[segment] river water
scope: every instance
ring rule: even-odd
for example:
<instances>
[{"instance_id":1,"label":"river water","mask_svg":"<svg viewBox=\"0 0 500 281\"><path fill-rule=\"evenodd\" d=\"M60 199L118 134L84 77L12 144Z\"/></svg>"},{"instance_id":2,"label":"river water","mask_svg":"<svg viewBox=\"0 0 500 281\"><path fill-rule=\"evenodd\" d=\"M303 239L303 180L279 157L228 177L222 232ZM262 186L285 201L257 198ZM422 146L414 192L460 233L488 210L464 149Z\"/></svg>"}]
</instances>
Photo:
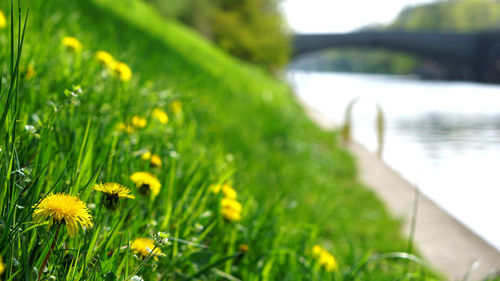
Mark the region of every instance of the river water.
<instances>
[{"instance_id":1,"label":"river water","mask_svg":"<svg viewBox=\"0 0 500 281\"><path fill-rule=\"evenodd\" d=\"M376 110L375 104L380 104L385 114L386 125L383 160L445 210L500 251L500 172L500 86L463 82L445 82L423 81L407 77L361 74L328 73L289 71L288 78L300 98L332 120L336 124L342 124L347 104L355 98L360 97L353 110L353 138L374 153L377 147L375 126Z\"/></svg>"}]
</instances>

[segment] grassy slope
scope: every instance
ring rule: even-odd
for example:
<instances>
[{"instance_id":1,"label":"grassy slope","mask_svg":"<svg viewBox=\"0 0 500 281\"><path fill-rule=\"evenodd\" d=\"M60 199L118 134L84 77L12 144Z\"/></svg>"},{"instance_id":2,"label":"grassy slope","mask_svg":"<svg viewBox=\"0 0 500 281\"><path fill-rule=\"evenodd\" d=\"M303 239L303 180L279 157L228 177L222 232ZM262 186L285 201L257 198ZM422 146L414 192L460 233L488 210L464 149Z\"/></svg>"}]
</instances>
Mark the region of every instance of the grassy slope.
<instances>
[{"instance_id":1,"label":"grassy slope","mask_svg":"<svg viewBox=\"0 0 500 281\"><path fill-rule=\"evenodd\" d=\"M335 135L321 131L306 118L301 108L297 105L289 88L283 83L276 81L257 68L230 57L188 29L174 22L166 21L141 2L132 0L121 0L118 6L114 0L80 0L76 1L53 1L46 3L33 3L26 49L26 61L46 66L38 71L40 76L58 69L50 69L52 53L48 49L57 44L62 36L77 36L89 50L106 49L130 65L134 72L134 81L131 87L137 96L132 98L138 107L127 113L114 113L114 115L140 113L141 97L140 89L146 88L159 93L166 89L175 97L184 100L186 115L196 119L196 143L205 143L210 148L233 154L236 171L233 184L248 200L249 215L257 219L247 221L264 221L259 225L249 225L249 229L261 227L277 228L264 234L277 237L252 237L256 252L267 248L286 248L299 249L299 255L313 244L323 242L336 256L344 268L355 263L368 252L404 251L406 243L400 236L398 223L388 215L384 207L371 192L355 181L355 166L352 158L336 146ZM77 120L81 125L66 141L79 146L85 128L86 120ZM48 83L41 88L59 93L68 84ZM35 91L28 99L33 110L35 103L45 107L47 100L38 100ZM72 81L90 89L91 78ZM302 241L303 237L308 237L309 241ZM48 63L40 61L48 58ZM95 138L101 137L97 131Z\"/></svg>"},{"instance_id":2,"label":"grassy slope","mask_svg":"<svg viewBox=\"0 0 500 281\"><path fill-rule=\"evenodd\" d=\"M331 240L336 249L347 252L346 245L351 243L363 253L368 250L385 251L404 250L402 241L398 234L398 225L388 216L383 207L373 194L355 181L355 168L351 157L336 147L334 136L320 131L306 117L294 100L291 92L285 84L276 81L257 68L235 60L205 41L190 30L173 22L168 22L162 19L148 7L137 1L127 1L127 5L116 5L112 0L95 0L96 5L117 16L118 21L104 20L101 25L129 24L144 32L141 37L145 45L161 44L155 52L148 51L149 56L160 58L153 67L148 63L133 66L146 77L157 72L164 73L176 89L190 93L200 127L200 135L209 142L222 140L226 150L235 154L238 167L236 183L257 197L261 204L273 205L280 196L285 199L280 203L287 206L294 201L298 207L286 210L292 223L318 225L323 238ZM132 35L120 40L127 46L140 35Z\"/></svg>"}]
</instances>

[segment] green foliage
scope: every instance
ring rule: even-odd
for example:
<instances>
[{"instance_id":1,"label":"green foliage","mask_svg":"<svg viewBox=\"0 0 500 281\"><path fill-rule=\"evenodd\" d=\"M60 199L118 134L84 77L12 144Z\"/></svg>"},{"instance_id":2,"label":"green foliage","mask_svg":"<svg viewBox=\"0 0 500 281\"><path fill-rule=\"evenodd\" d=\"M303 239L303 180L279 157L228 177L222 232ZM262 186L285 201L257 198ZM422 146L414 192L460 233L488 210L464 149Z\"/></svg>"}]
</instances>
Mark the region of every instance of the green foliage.
<instances>
[{"instance_id":1,"label":"green foliage","mask_svg":"<svg viewBox=\"0 0 500 281\"><path fill-rule=\"evenodd\" d=\"M220 0L222 8L215 11L213 21L213 38L222 48L243 59L266 67L272 70L276 70L287 63L290 52L290 40L283 27L281 16L275 11L274 2L267 0L246 0L234 1Z\"/></svg>"},{"instance_id":2,"label":"green foliage","mask_svg":"<svg viewBox=\"0 0 500 281\"><path fill-rule=\"evenodd\" d=\"M284 21L277 9L278 3L274 0L239 0L235 1L219 0L176 0L172 1L148 0L168 17L175 17L193 27L231 54L272 71L277 70L287 63L291 52L289 35L284 26Z\"/></svg>"},{"instance_id":3,"label":"green foliage","mask_svg":"<svg viewBox=\"0 0 500 281\"><path fill-rule=\"evenodd\" d=\"M154 10L139 1L89 0L67 1L29 1L30 15L24 44L5 29L0 31L0 54L2 119L0 130L0 254L6 266L1 280L35 280L40 273L42 280L128 280L136 274L147 280L362 280L429 280L427 265L412 255L400 253L382 254L406 250L406 243L399 233L399 223L390 217L375 195L357 182L354 160L335 144L336 135L318 130L305 116L287 86L270 78L260 69L237 61L177 23L163 20ZM64 222L49 225L33 223L33 210L41 199L52 192L63 192L77 196L88 204L94 225L72 236L63 228ZM230 183L238 192L238 201L242 203L242 221L236 222L225 221L221 212L221 195L210 192L210 184ZM136 199L120 199L117 210L107 210L103 204L103 195L93 190L93 185L100 182L117 182L130 188ZM105 50L132 68L132 80L123 81L95 59L97 50ZM157 197L141 194L130 178L131 173L148 170L163 184ZM338 259L338 272L325 272L311 253L313 244L322 244ZM129 244L138 237L155 238L156 246L164 255L156 258L134 254ZM60 43L65 36L76 36L82 43L82 51L71 51ZM163 161L162 167L154 167L140 157L147 150L159 155ZM169 113L169 124L159 123L152 115L153 108L159 108ZM143 128L126 129L135 116L145 117L147 125ZM178 100L184 103L184 112L177 115L169 105ZM245 253L238 248L239 244L248 244L250 249ZM0 10L9 11L8 3L0 2Z\"/></svg>"},{"instance_id":4,"label":"green foliage","mask_svg":"<svg viewBox=\"0 0 500 281\"><path fill-rule=\"evenodd\" d=\"M452 1L442 1L408 8L401 12L395 21L388 26L388 29L415 31L452 31L459 32L489 30L496 29L498 26L500 18L500 4L498 1L486 0L454 0Z\"/></svg>"}]
</instances>

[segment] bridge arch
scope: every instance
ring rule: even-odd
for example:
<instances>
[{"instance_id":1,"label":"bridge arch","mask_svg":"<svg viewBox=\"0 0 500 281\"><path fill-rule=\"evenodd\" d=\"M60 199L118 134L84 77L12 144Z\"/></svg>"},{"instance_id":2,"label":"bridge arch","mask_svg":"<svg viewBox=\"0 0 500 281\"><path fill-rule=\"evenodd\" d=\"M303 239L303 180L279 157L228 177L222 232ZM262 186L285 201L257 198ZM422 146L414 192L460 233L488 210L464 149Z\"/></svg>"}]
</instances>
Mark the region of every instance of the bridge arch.
<instances>
[{"instance_id":1,"label":"bridge arch","mask_svg":"<svg viewBox=\"0 0 500 281\"><path fill-rule=\"evenodd\" d=\"M296 34L293 40L294 57L304 54L327 49L348 47L371 48L380 48L404 52L433 60L442 64L454 67L459 66L469 69L471 74L467 80L471 80L483 82L500 82L500 73L496 63L500 60L500 32L466 33L425 32L359 32L355 33L335 34Z\"/></svg>"},{"instance_id":2,"label":"bridge arch","mask_svg":"<svg viewBox=\"0 0 500 281\"><path fill-rule=\"evenodd\" d=\"M473 62L477 53L479 34L457 33L419 33L397 32L360 32L358 33L332 34L309 34L295 35L293 43L294 51L294 55L298 55L314 51L331 48L352 47L375 48L382 48L406 52L432 58L458 61Z\"/></svg>"}]
</instances>

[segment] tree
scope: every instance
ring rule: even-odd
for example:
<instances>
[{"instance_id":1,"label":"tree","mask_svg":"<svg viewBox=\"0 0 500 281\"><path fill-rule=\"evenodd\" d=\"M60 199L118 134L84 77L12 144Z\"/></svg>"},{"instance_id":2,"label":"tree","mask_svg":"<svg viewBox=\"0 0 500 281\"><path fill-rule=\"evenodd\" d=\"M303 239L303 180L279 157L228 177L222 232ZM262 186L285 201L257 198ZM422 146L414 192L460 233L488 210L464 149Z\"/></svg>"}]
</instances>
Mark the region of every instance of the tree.
<instances>
[{"instance_id":1,"label":"tree","mask_svg":"<svg viewBox=\"0 0 500 281\"><path fill-rule=\"evenodd\" d=\"M250 62L258 64L270 70L275 70L286 64L289 58L291 49L289 36L284 24L282 16L278 11L279 0L172 0L168 1L156 0L148 0L160 10L164 16L176 18L198 30L202 34L230 53Z\"/></svg>"},{"instance_id":2,"label":"tree","mask_svg":"<svg viewBox=\"0 0 500 281\"><path fill-rule=\"evenodd\" d=\"M495 30L499 28L500 18L500 1L486 0L444 0L426 4L409 7L403 10L393 22L387 26L373 25L360 29L363 30L422 31L433 32L437 31L448 32L467 32ZM349 58L341 62L344 69L352 69L363 72L394 73L397 74L408 74L416 71L420 67L424 61L423 59L405 54L381 50L365 50L350 49L331 52L328 56L334 61L340 57Z\"/></svg>"}]
</instances>

